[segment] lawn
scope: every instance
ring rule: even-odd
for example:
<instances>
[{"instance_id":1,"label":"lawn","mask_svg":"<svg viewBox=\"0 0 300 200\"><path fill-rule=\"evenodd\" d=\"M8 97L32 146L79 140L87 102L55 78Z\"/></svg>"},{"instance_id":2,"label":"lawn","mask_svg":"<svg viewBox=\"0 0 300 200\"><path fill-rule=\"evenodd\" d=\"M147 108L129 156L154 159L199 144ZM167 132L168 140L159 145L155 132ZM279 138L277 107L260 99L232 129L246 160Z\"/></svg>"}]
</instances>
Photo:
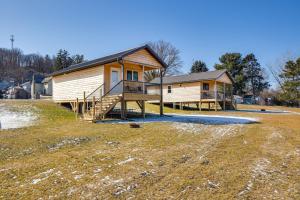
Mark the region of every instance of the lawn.
<instances>
[{"instance_id":1,"label":"lawn","mask_svg":"<svg viewBox=\"0 0 300 200\"><path fill-rule=\"evenodd\" d=\"M203 111L184 111L165 108L165 112L174 113L240 116L258 118L258 123L246 124L212 125L173 122L165 123L160 122L142 124L142 128L134 129L130 128L128 124L96 124L76 119L74 113L47 101L3 101L4 104L16 110L20 110L24 107L32 107L32 111L36 113L38 119L33 126L23 128L0 131L0 199L111 199L115 198L128 199L239 199L300 199L300 110L282 107L264 107L268 110L288 110L292 113L263 113L246 111L249 109L259 109L263 107L257 106L238 105L240 112L228 111L211 112ZM146 104L147 112L158 112L158 106Z\"/></svg>"}]
</instances>

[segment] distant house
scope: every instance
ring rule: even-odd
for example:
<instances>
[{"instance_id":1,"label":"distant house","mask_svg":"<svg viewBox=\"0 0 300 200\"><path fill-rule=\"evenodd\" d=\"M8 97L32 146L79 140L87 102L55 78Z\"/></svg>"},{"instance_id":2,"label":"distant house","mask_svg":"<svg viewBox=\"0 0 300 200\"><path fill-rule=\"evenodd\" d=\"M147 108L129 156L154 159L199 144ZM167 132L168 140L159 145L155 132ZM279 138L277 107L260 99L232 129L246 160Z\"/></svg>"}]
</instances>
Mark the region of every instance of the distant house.
<instances>
[{"instance_id":1,"label":"distant house","mask_svg":"<svg viewBox=\"0 0 300 200\"><path fill-rule=\"evenodd\" d=\"M31 81L27 81L27 82L22 83L20 86L26 91L30 94L31 94Z\"/></svg>"},{"instance_id":2,"label":"distant house","mask_svg":"<svg viewBox=\"0 0 300 200\"><path fill-rule=\"evenodd\" d=\"M103 118L108 112L120 112L121 118L125 118L128 110L127 107L127 102L132 101L136 102L142 110L143 116L145 112L145 101L150 100L155 100L159 101L161 97L160 92L148 94L145 89L144 72L152 70L161 70L166 65L152 49L147 45L123 51L117 53L93 60L74 65L51 74L52 78L53 90L52 97L54 102L71 105L74 111L78 112L81 110L87 120L88 119ZM114 108L117 103L121 103L121 109L119 110Z\"/></svg>"},{"instance_id":3,"label":"distant house","mask_svg":"<svg viewBox=\"0 0 300 200\"><path fill-rule=\"evenodd\" d=\"M232 90L233 80L230 75L226 70L215 70L217 71L212 71L197 73L193 73L185 75L173 76L169 76L163 77L163 100L164 104L171 104L175 107L178 106L182 109L183 106L189 104L196 104L201 111L203 104L207 104L209 109L213 107L216 111L219 105L223 109L234 109ZM154 85L147 86L147 91L150 95L152 93L156 93L159 91L159 87ZM156 78L149 83L153 84L158 83L160 78Z\"/></svg>"},{"instance_id":4,"label":"distant house","mask_svg":"<svg viewBox=\"0 0 300 200\"><path fill-rule=\"evenodd\" d=\"M52 83L52 77L47 77L42 80L43 88L43 95L46 96L52 96L52 86L53 88Z\"/></svg>"},{"instance_id":5,"label":"distant house","mask_svg":"<svg viewBox=\"0 0 300 200\"><path fill-rule=\"evenodd\" d=\"M26 99L30 98L30 93L29 93L20 86L11 86L7 91L6 95L8 99Z\"/></svg>"},{"instance_id":6,"label":"distant house","mask_svg":"<svg viewBox=\"0 0 300 200\"><path fill-rule=\"evenodd\" d=\"M7 81L3 80L4 81L0 81L0 90L5 90L11 86L12 86L12 83L11 83Z\"/></svg>"},{"instance_id":7,"label":"distant house","mask_svg":"<svg viewBox=\"0 0 300 200\"><path fill-rule=\"evenodd\" d=\"M44 78L44 76L39 74L36 74L35 76L34 74L31 82L31 98L34 99L39 99L41 94L43 94L44 90L44 86L42 82Z\"/></svg>"}]
</instances>

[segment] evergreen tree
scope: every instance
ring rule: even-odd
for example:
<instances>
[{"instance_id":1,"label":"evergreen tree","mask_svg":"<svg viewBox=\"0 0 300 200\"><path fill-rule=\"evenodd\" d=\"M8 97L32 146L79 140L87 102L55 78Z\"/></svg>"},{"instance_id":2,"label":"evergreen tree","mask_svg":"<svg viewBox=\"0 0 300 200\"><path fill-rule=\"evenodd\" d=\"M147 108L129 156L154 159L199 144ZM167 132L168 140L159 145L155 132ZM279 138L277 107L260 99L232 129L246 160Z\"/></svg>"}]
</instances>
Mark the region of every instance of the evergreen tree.
<instances>
[{"instance_id":1,"label":"evergreen tree","mask_svg":"<svg viewBox=\"0 0 300 200\"><path fill-rule=\"evenodd\" d=\"M197 61L194 61L190 70L191 73L204 72L208 71L208 69L206 65L203 61L199 60L195 60Z\"/></svg>"},{"instance_id":2,"label":"evergreen tree","mask_svg":"<svg viewBox=\"0 0 300 200\"><path fill-rule=\"evenodd\" d=\"M73 60L70 56L69 52L65 50L60 49L57 54L55 64L55 70L58 70L66 68L70 66L71 64L72 66Z\"/></svg>"},{"instance_id":3,"label":"evergreen tree","mask_svg":"<svg viewBox=\"0 0 300 200\"><path fill-rule=\"evenodd\" d=\"M245 77L243 71L243 62L242 55L239 53L226 53L219 58L220 64L216 64L215 67L216 70L226 69L232 77L235 83L234 82L233 89L233 93L235 94L242 95L244 94L245 84L246 86Z\"/></svg>"},{"instance_id":4,"label":"evergreen tree","mask_svg":"<svg viewBox=\"0 0 300 200\"><path fill-rule=\"evenodd\" d=\"M72 62L73 60L72 64L78 64L83 62L84 60L84 55L81 55L77 54L73 56L72 57Z\"/></svg>"},{"instance_id":5,"label":"evergreen tree","mask_svg":"<svg viewBox=\"0 0 300 200\"><path fill-rule=\"evenodd\" d=\"M244 70L244 74L246 81L246 91L251 93L255 97L259 96L259 95L263 90L268 88L269 87L269 83L266 81L265 80L263 72L263 68L262 70L260 63L257 60L254 54L247 54L243 60Z\"/></svg>"},{"instance_id":6,"label":"evergreen tree","mask_svg":"<svg viewBox=\"0 0 300 200\"><path fill-rule=\"evenodd\" d=\"M280 75L284 82L283 83L283 90L282 98L286 101L291 105L298 105L299 107L300 101L300 58L298 58L295 62L293 61L287 61L282 72Z\"/></svg>"}]
</instances>

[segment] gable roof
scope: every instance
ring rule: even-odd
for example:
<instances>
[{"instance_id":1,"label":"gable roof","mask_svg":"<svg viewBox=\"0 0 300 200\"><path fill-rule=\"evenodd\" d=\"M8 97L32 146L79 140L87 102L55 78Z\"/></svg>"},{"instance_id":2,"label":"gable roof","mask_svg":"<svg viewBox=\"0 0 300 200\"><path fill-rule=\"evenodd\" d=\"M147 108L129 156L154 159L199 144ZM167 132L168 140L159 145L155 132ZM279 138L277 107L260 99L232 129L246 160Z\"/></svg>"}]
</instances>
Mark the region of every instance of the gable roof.
<instances>
[{"instance_id":1,"label":"gable roof","mask_svg":"<svg viewBox=\"0 0 300 200\"><path fill-rule=\"evenodd\" d=\"M214 71L210 71L197 73L193 73L185 75L173 76L169 76L163 77L163 84L181 83L188 82L193 82L205 80L215 80L222 76L225 72L229 78L232 82L234 82L231 76L227 71L228 70L216 70ZM151 83L160 83L160 79L159 77L152 80Z\"/></svg>"},{"instance_id":2,"label":"gable roof","mask_svg":"<svg viewBox=\"0 0 300 200\"><path fill-rule=\"evenodd\" d=\"M149 45L144 45L142 46L130 49L113 54L107 56L92 60L70 66L64 69L62 69L51 74L48 76L54 76L80 70L84 69L98 65L101 65L113 62L118 61L125 57L138 51L144 49L148 51L163 67L166 67L167 66L163 60L159 57Z\"/></svg>"}]
</instances>

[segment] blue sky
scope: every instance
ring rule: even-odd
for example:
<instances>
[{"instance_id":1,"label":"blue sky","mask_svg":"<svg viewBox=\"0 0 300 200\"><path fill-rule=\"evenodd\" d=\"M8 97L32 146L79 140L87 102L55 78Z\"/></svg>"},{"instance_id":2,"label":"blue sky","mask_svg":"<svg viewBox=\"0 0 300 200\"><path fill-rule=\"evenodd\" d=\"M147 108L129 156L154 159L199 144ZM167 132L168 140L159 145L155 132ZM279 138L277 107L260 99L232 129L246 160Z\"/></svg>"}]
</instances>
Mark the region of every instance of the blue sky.
<instances>
[{"instance_id":1,"label":"blue sky","mask_svg":"<svg viewBox=\"0 0 300 200\"><path fill-rule=\"evenodd\" d=\"M26 53L55 54L61 48L69 50L73 54L77 53L84 54L87 59L97 58L107 54L139 45L149 41L166 40L181 50L181 56L184 63L182 71L187 72L194 59L202 59L212 69L214 64L218 62L219 57L226 52L254 53L263 66L273 63L286 54L300 56L300 1L284 0L279 1L271 0L248 1L244 0L194 1L185 0L181 1L162 0L116 1L110 0L104 1L80 0L45 0L41 1L37 0L16 1L12 0L0 0L0 47L10 47L9 35L14 34L16 39L15 46L20 48Z\"/></svg>"}]
</instances>

